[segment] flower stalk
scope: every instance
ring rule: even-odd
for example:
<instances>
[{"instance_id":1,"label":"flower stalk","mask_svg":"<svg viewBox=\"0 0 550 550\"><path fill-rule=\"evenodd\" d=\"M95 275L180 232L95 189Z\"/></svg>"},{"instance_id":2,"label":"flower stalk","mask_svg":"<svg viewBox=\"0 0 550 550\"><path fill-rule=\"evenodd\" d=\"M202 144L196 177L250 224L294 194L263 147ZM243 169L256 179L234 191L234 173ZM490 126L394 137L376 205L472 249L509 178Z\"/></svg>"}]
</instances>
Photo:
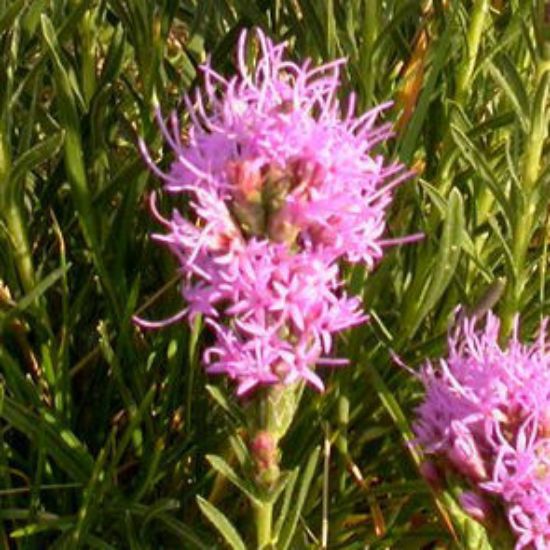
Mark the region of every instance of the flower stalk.
<instances>
[{"instance_id":1,"label":"flower stalk","mask_svg":"<svg viewBox=\"0 0 550 550\"><path fill-rule=\"evenodd\" d=\"M186 318L191 323L200 316L213 342L202 355L207 373L225 375L236 383L236 395L249 403L249 453L252 460L252 474L244 486L254 509L258 548L266 548L273 544L273 506L281 480L279 443L292 423L303 388L307 384L322 392L325 386L318 367L346 365L348 360L331 356L336 334L367 321L360 298L346 294L339 263L363 264L370 270L379 261L386 246L422 238L384 239L386 215L395 188L412 175L399 163L389 163L373 149L391 136L391 126L376 124L378 116L388 105L382 105L356 117L356 97L352 94L346 106L338 103L342 59L312 69L310 60L299 65L285 58L285 44L273 44L260 30L255 35L260 54L254 68L250 69L246 31L241 35L237 55L239 73L230 79L203 65L204 91L184 100L191 123L184 136L176 112L166 122L158 112L158 123L176 158L166 174L160 171L142 142L142 151L151 170L165 182L165 192L189 197L189 216L175 210L169 219L158 213L153 195L150 207L166 231L153 237L168 248L180 262L185 308L169 319L157 322L134 319L143 328L159 328Z\"/></svg>"},{"instance_id":2,"label":"flower stalk","mask_svg":"<svg viewBox=\"0 0 550 550\"><path fill-rule=\"evenodd\" d=\"M260 550L270 548L272 543L272 526L273 504L270 502L262 502L264 503L255 506L255 517L257 537L257 548Z\"/></svg>"},{"instance_id":3,"label":"flower stalk","mask_svg":"<svg viewBox=\"0 0 550 550\"><path fill-rule=\"evenodd\" d=\"M279 442L284 436L291 424L304 386L301 384L295 387L291 386L275 385L257 393L256 400L257 413L255 420L257 426L250 445L250 451L253 463L253 477L259 493L265 497L259 502L252 502L255 515L257 542L258 549L269 548L273 541L272 525L273 519L273 503L272 494L280 479L280 457Z\"/></svg>"}]
</instances>

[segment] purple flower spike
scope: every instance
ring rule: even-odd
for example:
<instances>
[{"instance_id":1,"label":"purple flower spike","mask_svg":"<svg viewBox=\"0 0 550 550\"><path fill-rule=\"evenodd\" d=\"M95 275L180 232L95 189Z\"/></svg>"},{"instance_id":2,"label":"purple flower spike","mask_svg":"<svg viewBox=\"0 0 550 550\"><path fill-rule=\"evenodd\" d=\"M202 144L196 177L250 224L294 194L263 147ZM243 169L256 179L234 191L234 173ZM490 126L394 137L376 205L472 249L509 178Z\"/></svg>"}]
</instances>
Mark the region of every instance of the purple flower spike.
<instances>
[{"instance_id":1,"label":"purple flower spike","mask_svg":"<svg viewBox=\"0 0 550 550\"><path fill-rule=\"evenodd\" d=\"M393 189L412 174L398 163L386 164L382 156L373 154L373 147L392 135L389 125L376 126L378 115L390 105L386 103L356 118L354 96L343 109L337 98L343 59L315 68L308 61L299 65L285 58L285 44L273 44L260 30L256 34L260 52L254 70L247 67L247 32L239 38L237 75L227 79L214 71L210 65L203 66L204 88L192 98L184 98L190 123L184 138L175 113L166 122L158 112L158 121L163 134L175 157L167 174L160 171L142 143L141 148L152 171L164 181L166 191L188 197L191 214L187 220L178 210L167 220L152 209L167 231L153 237L169 248L179 261L183 278L182 293L187 308L166 322L203 315L216 340L204 353L207 372L225 374L236 382L239 396L262 385L289 384L302 380L323 391L323 381L314 371L316 365L340 365L346 361L330 358L335 334L365 321L359 299L345 295L339 275L338 261L361 262L372 268L383 255L383 247L401 240L383 239ZM163 323L135 320L145 328L155 328ZM403 242L418 240L418 236L404 237Z\"/></svg>"},{"instance_id":2,"label":"purple flower spike","mask_svg":"<svg viewBox=\"0 0 550 550\"><path fill-rule=\"evenodd\" d=\"M461 499L462 506L472 516L482 518L486 513L475 503L497 498L506 512L509 524L517 537L516 548L550 549L550 351L546 339L548 320L542 323L536 340L531 344L523 344L518 337L518 318L512 337L505 348L499 344L500 321L489 312L482 327L478 319L466 320L449 336L449 355L437 365L427 364L420 374L426 388L426 400L418 407L415 428L418 442L428 454L437 455L476 488L476 492L466 491Z\"/></svg>"}]
</instances>

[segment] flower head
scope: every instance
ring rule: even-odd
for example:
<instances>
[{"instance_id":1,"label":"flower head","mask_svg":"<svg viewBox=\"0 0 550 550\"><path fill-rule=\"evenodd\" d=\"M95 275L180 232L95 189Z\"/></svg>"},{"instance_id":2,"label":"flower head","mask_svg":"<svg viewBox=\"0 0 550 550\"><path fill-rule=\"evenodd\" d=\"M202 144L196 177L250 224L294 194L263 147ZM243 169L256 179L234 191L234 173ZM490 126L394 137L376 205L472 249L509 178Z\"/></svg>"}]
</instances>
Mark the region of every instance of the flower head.
<instances>
[{"instance_id":1,"label":"flower head","mask_svg":"<svg viewBox=\"0 0 550 550\"><path fill-rule=\"evenodd\" d=\"M322 390L324 384L314 370L315 364L343 362L329 359L334 334L367 319L360 312L360 300L346 296L339 278L338 261L362 262L371 268L383 255L386 212L394 187L410 175L400 164L386 164L382 156L373 154L373 147L391 135L389 125L374 125L385 104L356 118L354 95L344 110L337 99L342 59L313 69L308 61L299 65L285 58L285 44L273 44L261 31L256 32L261 54L252 70L247 65L247 33L243 32L239 41L237 74L228 80L207 65L203 67L204 87L192 98L184 98L191 123L183 139L176 113L165 123L159 114L160 127L175 156L168 173L161 173L142 146L151 169L164 180L166 192L188 196L191 216L186 219L176 210L169 220L157 215L168 231L154 236L177 256L184 279L181 291L188 306L180 316L204 315L216 336L216 343L204 353L208 372L226 374L237 382L239 394L263 384L289 384L302 379Z\"/></svg>"},{"instance_id":2,"label":"flower head","mask_svg":"<svg viewBox=\"0 0 550 550\"><path fill-rule=\"evenodd\" d=\"M526 547L547 548L550 544L550 433L549 428L550 394L550 355L546 339L547 321L542 323L537 339L531 344L524 344L518 339L519 325L516 318L514 333L506 346L499 345L499 320L490 312L481 328L478 319L467 320L450 335L448 358L440 360L439 365L427 364L420 374L426 388L426 398L418 408L415 429L418 441L427 453L439 456L442 461L462 475L480 492L500 499L506 511L510 526L517 535L517 549Z\"/></svg>"}]
</instances>

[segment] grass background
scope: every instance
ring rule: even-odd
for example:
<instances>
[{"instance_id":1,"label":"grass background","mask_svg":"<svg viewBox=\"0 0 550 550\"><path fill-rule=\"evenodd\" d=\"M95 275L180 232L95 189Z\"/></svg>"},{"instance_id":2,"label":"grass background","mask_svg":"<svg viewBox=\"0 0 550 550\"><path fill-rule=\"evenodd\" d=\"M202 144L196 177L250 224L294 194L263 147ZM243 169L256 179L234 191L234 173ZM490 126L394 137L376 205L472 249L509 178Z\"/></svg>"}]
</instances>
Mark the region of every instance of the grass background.
<instances>
[{"instance_id":1,"label":"grass background","mask_svg":"<svg viewBox=\"0 0 550 550\"><path fill-rule=\"evenodd\" d=\"M214 452L234 464L243 430L243 416L224 380L205 378L200 363L201 327L180 325L144 336L130 321L136 310L157 319L181 306L172 259L147 237L156 228L147 208L147 191L160 188L137 153L137 137L143 135L162 163L170 162L152 118L155 103L166 112L178 106L182 94L200 83L197 68L209 52L218 71L233 71L235 41L242 28L260 26L276 40L288 40L291 57L321 62L345 55L348 60L342 96L355 89L362 110L392 98L396 137L383 152L415 168L419 176L398 191L387 233L397 236L422 230L427 236L422 244L392 248L373 274L357 267L347 272L350 290L362 296L372 322L339 339L338 354L351 358L351 367L326 375L327 393L306 392L293 426L283 442L283 465L298 470L284 497L289 501L279 547L381 548L470 547L475 527L455 511L450 492L433 495L418 474L418 455L407 447L413 410L420 396L418 383L390 359L392 350L413 368L426 358L444 353L445 335L459 303L471 312L494 306L509 329L514 313L521 312L526 336L549 310L547 265L549 173L548 114L550 31L547 3L515 0L0 0L0 547L28 549L57 548L215 548L227 545L201 512L197 495L224 511L246 540L251 529L246 501L204 457ZM162 209L178 206L161 196Z\"/></svg>"}]
</instances>

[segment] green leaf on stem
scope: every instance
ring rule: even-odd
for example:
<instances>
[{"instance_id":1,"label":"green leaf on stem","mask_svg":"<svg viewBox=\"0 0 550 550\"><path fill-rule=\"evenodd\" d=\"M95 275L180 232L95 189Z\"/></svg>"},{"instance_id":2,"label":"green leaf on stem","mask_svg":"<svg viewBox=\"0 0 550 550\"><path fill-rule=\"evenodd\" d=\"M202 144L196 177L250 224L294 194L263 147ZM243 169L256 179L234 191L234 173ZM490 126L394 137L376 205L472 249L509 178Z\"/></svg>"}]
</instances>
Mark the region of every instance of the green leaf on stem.
<instances>
[{"instance_id":1,"label":"green leaf on stem","mask_svg":"<svg viewBox=\"0 0 550 550\"><path fill-rule=\"evenodd\" d=\"M213 455L207 455L206 458L214 470L223 476L247 496L252 503L259 506L263 501L255 486L250 481L240 478L234 470L224 459L219 456Z\"/></svg>"},{"instance_id":2,"label":"green leaf on stem","mask_svg":"<svg viewBox=\"0 0 550 550\"><path fill-rule=\"evenodd\" d=\"M321 448L317 446L310 455L307 463L302 473L299 487L294 506L290 510L287 515L288 519L284 524L278 534L278 547L282 550L287 550L290 546L294 537L297 525L308 494L311 483L313 479L318 461Z\"/></svg>"},{"instance_id":3,"label":"green leaf on stem","mask_svg":"<svg viewBox=\"0 0 550 550\"><path fill-rule=\"evenodd\" d=\"M222 536L227 544L234 550L246 550L246 546L236 529L225 515L217 508L212 504L200 496L197 496L197 502L201 511L205 516L214 526Z\"/></svg>"}]
</instances>

